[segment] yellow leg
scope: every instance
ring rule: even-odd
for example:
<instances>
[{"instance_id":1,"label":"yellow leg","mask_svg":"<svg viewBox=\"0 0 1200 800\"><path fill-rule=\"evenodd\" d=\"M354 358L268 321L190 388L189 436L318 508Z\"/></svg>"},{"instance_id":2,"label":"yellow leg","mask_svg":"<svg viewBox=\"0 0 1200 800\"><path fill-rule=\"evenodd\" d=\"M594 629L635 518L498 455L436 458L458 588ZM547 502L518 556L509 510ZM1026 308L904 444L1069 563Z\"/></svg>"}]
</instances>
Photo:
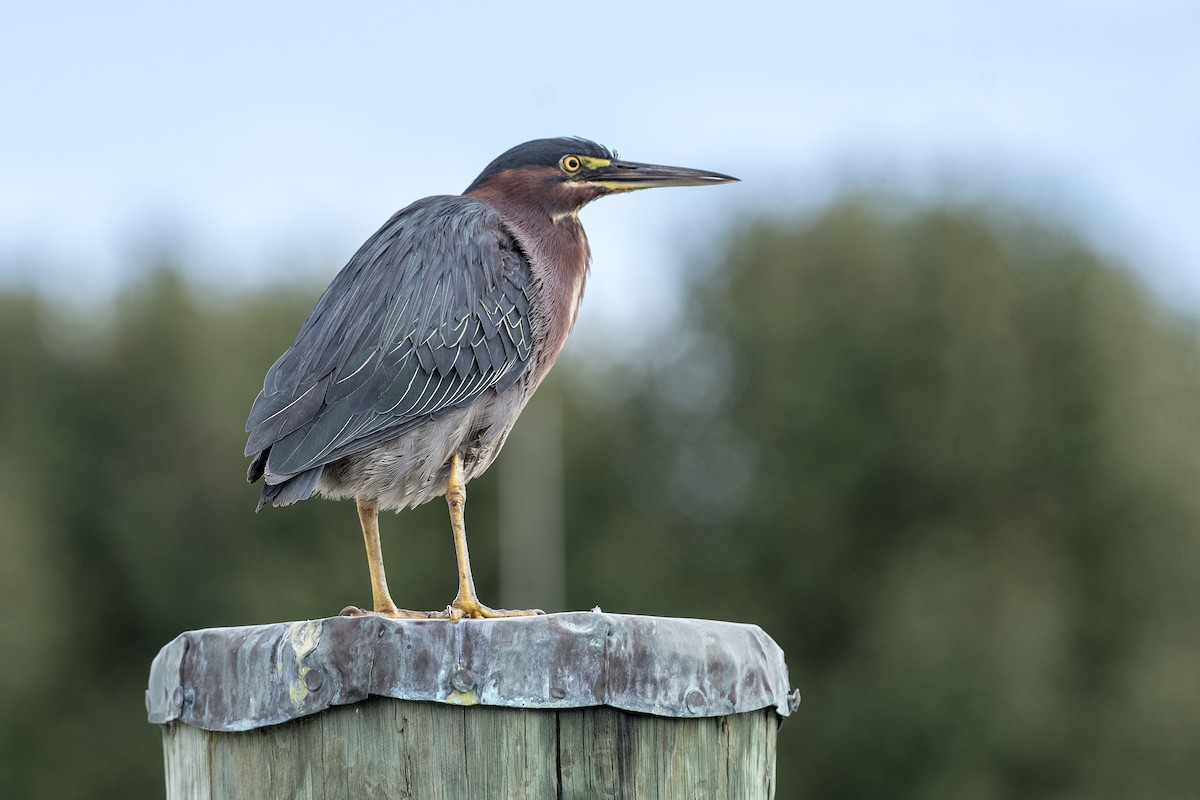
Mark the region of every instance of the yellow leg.
<instances>
[{"instance_id":1,"label":"yellow leg","mask_svg":"<svg viewBox=\"0 0 1200 800\"><path fill-rule=\"evenodd\" d=\"M398 609L392 600L387 585L380 543L378 524L378 509L374 505L357 500L357 508L366 546L372 589L374 611L370 613L355 607L348 607L342 611L342 615L361 615L368 614L396 618L429 618L436 615L429 612L417 612Z\"/></svg>"},{"instance_id":2,"label":"yellow leg","mask_svg":"<svg viewBox=\"0 0 1200 800\"><path fill-rule=\"evenodd\" d=\"M477 596L472 575L465 531L465 507L466 497L465 484L462 478L462 465L458 454L451 456L450 471L446 495L450 514L458 568L459 586L457 596L445 612L449 619L530 616L545 613L539 610L515 610L493 609L481 604Z\"/></svg>"}]
</instances>

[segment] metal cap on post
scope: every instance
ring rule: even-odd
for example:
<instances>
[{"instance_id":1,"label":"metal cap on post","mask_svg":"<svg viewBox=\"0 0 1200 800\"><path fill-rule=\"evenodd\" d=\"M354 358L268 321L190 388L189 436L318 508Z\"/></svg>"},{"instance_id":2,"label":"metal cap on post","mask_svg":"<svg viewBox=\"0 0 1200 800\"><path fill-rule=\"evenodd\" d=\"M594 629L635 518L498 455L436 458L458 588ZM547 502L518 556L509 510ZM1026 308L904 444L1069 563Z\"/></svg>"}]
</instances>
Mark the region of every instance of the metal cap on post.
<instances>
[{"instance_id":1,"label":"metal cap on post","mask_svg":"<svg viewBox=\"0 0 1200 800\"><path fill-rule=\"evenodd\" d=\"M757 626L714 621L606 614L596 611L496 620L440 621L347 617L183 633L154 659L146 698L149 721L163 725L169 797L279 796L333 782L359 798L374 786L385 794L445 797L693 796L679 791L703 789L706 797L766 798L774 795L774 731L795 706L781 649ZM238 733L272 726L273 737Z\"/></svg>"}]
</instances>

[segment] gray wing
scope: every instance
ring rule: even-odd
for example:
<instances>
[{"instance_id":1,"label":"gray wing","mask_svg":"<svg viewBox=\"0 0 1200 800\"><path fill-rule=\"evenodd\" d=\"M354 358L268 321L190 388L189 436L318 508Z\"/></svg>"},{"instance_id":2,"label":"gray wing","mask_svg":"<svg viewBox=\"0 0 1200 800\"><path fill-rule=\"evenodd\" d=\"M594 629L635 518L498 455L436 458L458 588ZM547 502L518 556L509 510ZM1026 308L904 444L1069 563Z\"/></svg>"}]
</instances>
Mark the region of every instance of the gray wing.
<instances>
[{"instance_id":1,"label":"gray wing","mask_svg":"<svg viewBox=\"0 0 1200 800\"><path fill-rule=\"evenodd\" d=\"M290 348L271 367L248 418L246 455L255 455L248 477L252 482L265 473L269 484L278 484L307 472L304 498L315 488L320 466L368 448L446 410L465 405L489 388L505 389L518 379L530 360L532 345L530 310L531 273L528 261L492 207L468 197L437 197L421 200L396 214L364 244L324 292Z\"/></svg>"}]
</instances>

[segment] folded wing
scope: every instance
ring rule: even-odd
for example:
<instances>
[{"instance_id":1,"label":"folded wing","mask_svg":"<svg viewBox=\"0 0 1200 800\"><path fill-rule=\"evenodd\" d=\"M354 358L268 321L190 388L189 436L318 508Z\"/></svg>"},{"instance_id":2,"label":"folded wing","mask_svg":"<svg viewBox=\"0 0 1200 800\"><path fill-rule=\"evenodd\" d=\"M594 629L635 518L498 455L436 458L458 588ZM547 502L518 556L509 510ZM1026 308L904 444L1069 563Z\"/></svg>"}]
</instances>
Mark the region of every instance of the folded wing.
<instances>
[{"instance_id":1,"label":"folded wing","mask_svg":"<svg viewBox=\"0 0 1200 800\"><path fill-rule=\"evenodd\" d=\"M252 482L265 474L268 485L278 485L296 477L304 498L315 488L318 467L369 448L447 410L468 404L488 388L505 389L518 379L530 360L532 345L530 310L531 276L529 262L490 205L465 197L437 197L425 199L397 213L361 247L323 294L292 345L270 369L248 418L246 454L255 457L248 476Z\"/></svg>"}]
</instances>

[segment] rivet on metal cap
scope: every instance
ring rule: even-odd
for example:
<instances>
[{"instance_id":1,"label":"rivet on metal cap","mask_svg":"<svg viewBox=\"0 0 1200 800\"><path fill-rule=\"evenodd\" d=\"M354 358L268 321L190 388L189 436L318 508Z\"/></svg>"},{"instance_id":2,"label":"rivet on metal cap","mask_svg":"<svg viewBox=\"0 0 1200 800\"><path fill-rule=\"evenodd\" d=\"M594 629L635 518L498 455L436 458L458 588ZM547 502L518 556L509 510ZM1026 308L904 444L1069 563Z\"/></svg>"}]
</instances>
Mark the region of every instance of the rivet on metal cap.
<instances>
[{"instance_id":1,"label":"rivet on metal cap","mask_svg":"<svg viewBox=\"0 0 1200 800\"><path fill-rule=\"evenodd\" d=\"M475 688L476 682L475 676L468 670L464 668L457 669L452 677L451 682L454 689L460 692L468 692Z\"/></svg>"},{"instance_id":2,"label":"rivet on metal cap","mask_svg":"<svg viewBox=\"0 0 1200 800\"><path fill-rule=\"evenodd\" d=\"M315 691L319 690L323 683L323 670L320 668L311 668L304 676L304 681L306 688L310 691Z\"/></svg>"},{"instance_id":3,"label":"rivet on metal cap","mask_svg":"<svg viewBox=\"0 0 1200 800\"><path fill-rule=\"evenodd\" d=\"M698 689L693 689L686 694L685 703L688 711L692 713L699 713L703 711L706 705L706 698L703 692Z\"/></svg>"},{"instance_id":4,"label":"rivet on metal cap","mask_svg":"<svg viewBox=\"0 0 1200 800\"><path fill-rule=\"evenodd\" d=\"M552 687L550 690L550 694L553 699L560 700L564 699L566 695L566 690L561 687Z\"/></svg>"}]
</instances>

